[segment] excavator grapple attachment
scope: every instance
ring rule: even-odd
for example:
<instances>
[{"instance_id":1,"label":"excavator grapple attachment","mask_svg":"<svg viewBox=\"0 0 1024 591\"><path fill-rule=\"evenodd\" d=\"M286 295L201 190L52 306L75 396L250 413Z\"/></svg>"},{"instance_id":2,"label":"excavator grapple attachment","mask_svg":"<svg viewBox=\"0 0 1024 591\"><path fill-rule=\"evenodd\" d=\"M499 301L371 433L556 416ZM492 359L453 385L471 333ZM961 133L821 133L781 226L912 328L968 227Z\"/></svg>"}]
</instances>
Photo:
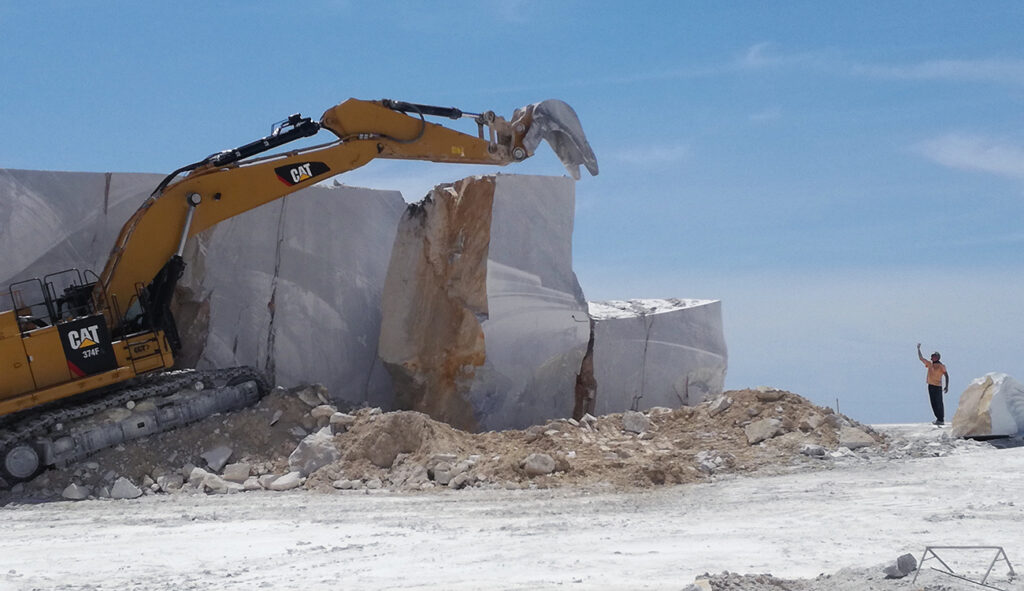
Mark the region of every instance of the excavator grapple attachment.
<instances>
[{"instance_id":1,"label":"excavator grapple attachment","mask_svg":"<svg viewBox=\"0 0 1024 591\"><path fill-rule=\"evenodd\" d=\"M527 130L521 142L531 157L542 140L546 140L571 176L575 179L580 179L579 165L585 166L592 176L596 176L599 170L596 157L587 140L575 111L565 102L555 99L549 99L516 110L513 116L513 122L522 122Z\"/></svg>"}]
</instances>

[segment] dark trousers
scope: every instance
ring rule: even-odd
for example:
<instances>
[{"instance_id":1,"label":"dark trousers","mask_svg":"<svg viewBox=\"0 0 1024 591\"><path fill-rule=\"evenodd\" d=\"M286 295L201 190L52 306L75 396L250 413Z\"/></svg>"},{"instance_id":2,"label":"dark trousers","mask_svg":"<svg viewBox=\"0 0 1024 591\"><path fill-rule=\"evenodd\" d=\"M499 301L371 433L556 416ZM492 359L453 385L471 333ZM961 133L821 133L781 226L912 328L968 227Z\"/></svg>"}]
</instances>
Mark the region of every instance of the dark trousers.
<instances>
[{"instance_id":1,"label":"dark trousers","mask_svg":"<svg viewBox=\"0 0 1024 591\"><path fill-rule=\"evenodd\" d=\"M932 385L928 384L928 389L931 406L937 420L944 422L944 409L942 396L943 394L941 386Z\"/></svg>"}]
</instances>

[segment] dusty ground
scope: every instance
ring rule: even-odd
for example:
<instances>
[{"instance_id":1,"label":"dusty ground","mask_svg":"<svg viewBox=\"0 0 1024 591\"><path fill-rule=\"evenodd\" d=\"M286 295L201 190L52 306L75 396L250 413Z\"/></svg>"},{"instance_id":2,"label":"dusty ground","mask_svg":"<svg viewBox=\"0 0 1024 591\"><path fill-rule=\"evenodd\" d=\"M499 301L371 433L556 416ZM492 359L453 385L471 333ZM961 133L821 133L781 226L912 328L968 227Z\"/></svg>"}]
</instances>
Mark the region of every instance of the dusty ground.
<instances>
[{"instance_id":1,"label":"dusty ground","mask_svg":"<svg viewBox=\"0 0 1024 591\"><path fill-rule=\"evenodd\" d=\"M753 477L728 476L701 483L604 492L575 487L523 490L471 488L415 494L377 490L258 492L225 495L153 494L129 501L101 499L77 502L11 503L0 508L0 590L112 591L122 589L173 591L276 589L472 589L687 590L709 572L712 590L779 591L937 591L979 589L924 568L918 581L885 579L880 568L907 552L920 558L925 545L1002 545L1017 569L1024 551L1024 507L1019 498L1024 449L999 450L982 446L958 448L925 425L922 439L939 457L891 459L884 457L837 457L832 469ZM1001 563L990 581L999 589L1021 590ZM911 436L895 431L890 440L911 443ZM985 564L974 564L967 572L983 575Z\"/></svg>"},{"instance_id":2,"label":"dusty ground","mask_svg":"<svg viewBox=\"0 0 1024 591\"><path fill-rule=\"evenodd\" d=\"M569 585L577 589L652 589L777 591L961 590L976 587L926 570L919 582L886 579L880 570L901 553L920 553L926 544L1005 544L1012 560L1022 550L1017 533L1024 517L1015 500L1024 450L1001 451L988 444L958 439L928 425L869 427L791 393L766 388L734 391L695 407L562 420L523 430L470 434L413 413L359 409L346 414L323 405L327 393L310 387L274 391L253 408L101 452L74 465L52 470L0 496L0 515L7 531L0 541L0 589L167 589L332 588L342 583L359 588L535 589ZM185 478L197 466L216 472L201 456L210 449L230 445L230 462L247 464L252 478L271 482L292 470L288 459L299 443L327 425L328 448L337 454L299 481L300 490L211 494L216 488ZM108 500L114 480L123 477L138 485L142 498ZM529 474L523 460L534 454L551 458L552 470ZM63 502L60 493L71 483L88 488L87 501ZM770 438L751 442L752 425L773 418ZM1003 568L997 588L1019 589ZM178 475L178 486L161 486L166 475Z\"/></svg>"}]
</instances>

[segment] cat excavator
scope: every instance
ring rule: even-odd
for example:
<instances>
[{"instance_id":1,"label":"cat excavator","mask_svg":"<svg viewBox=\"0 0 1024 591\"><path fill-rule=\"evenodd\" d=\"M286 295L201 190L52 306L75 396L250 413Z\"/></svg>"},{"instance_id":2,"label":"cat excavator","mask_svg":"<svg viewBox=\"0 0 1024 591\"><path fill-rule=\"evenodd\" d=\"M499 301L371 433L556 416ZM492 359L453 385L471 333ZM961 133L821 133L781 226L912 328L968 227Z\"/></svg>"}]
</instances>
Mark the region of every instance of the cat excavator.
<instances>
[{"instance_id":1,"label":"cat excavator","mask_svg":"<svg viewBox=\"0 0 1024 591\"><path fill-rule=\"evenodd\" d=\"M157 433L254 403L269 388L260 372L247 367L210 370L175 369L175 356L181 345L170 302L185 265L183 254L187 239L222 221L380 158L504 166L531 157L542 139L547 141L573 177L578 179L581 164L594 176L599 168L574 111L562 101L548 100L517 109L508 121L491 111L479 113L386 99L374 101L350 99L325 111L318 122L297 114L276 125L270 135L236 148L218 152L168 174L123 226L100 274L71 269L13 283L8 290L8 310L0 312L0 476L7 486L32 478L49 465L62 465L124 441ZM327 143L270 155L263 153L327 129L337 137ZM90 419L108 408L133 406L145 399L146 409L120 421ZM476 135L428 121L426 117L474 120Z\"/></svg>"}]
</instances>

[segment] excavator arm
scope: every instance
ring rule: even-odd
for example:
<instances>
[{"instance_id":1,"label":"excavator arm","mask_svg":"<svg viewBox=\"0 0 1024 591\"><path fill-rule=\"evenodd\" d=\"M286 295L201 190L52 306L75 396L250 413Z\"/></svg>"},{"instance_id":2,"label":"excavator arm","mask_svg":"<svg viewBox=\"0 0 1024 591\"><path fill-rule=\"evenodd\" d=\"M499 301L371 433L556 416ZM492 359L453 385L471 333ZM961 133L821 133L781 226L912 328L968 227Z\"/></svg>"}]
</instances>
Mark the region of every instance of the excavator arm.
<instances>
[{"instance_id":1,"label":"excavator arm","mask_svg":"<svg viewBox=\"0 0 1024 591\"><path fill-rule=\"evenodd\" d=\"M172 173L122 228L92 295L98 308L115 312L107 315L112 332L124 332L123 324L145 313L158 325L169 322L169 304L174 285L183 268L181 256L186 240L222 221L336 175L361 167L377 157L451 163L504 165L530 157L542 138L550 143L570 173L577 179L580 164L596 175L599 167L573 110L562 101L550 100L517 109L510 121L492 113L465 113L459 109L415 104L392 100L372 101L350 99L325 111L319 123L294 115L267 137L235 149L221 152ZM314 135L325 128L338 137L330 143L260 158L253 156L294 140ZM478 127L476 136L427 121L426 116L473 119ZM174 348L176 339L172 322L168 332ZM141 306L131 305L138 294ZM189 172L184 178L176 179L182 172Z\"/></svg>"}]
</instances>

